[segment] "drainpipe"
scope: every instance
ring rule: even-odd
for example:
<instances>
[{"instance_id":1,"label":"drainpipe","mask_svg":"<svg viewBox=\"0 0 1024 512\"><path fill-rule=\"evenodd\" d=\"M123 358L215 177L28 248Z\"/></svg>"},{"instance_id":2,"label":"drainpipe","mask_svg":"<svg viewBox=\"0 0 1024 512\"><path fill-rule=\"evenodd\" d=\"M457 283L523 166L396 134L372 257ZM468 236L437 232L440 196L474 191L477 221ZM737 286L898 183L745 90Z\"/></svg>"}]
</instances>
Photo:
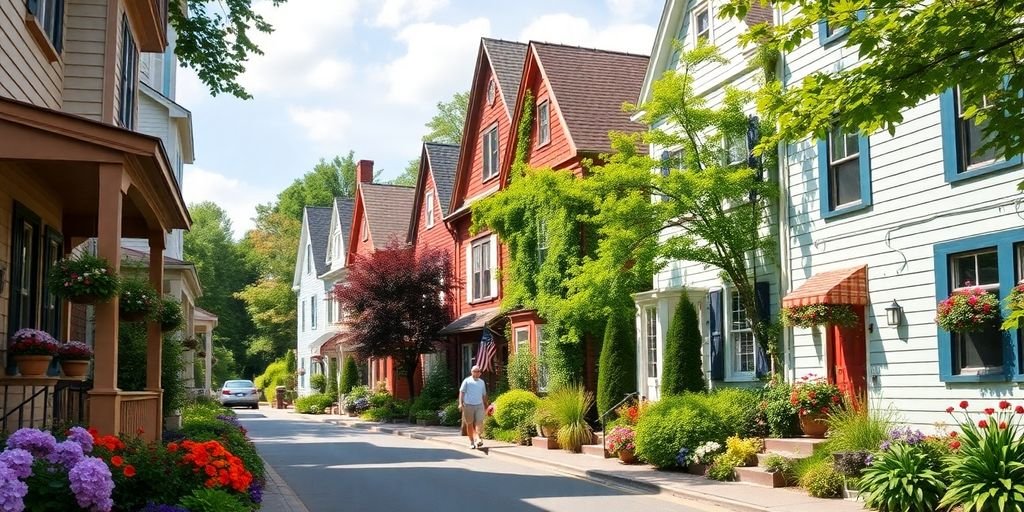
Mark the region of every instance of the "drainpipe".
<instances>
[{"instance_id":1,"label":"drainpipe","mask_svg":"<svg viewBox=\"0 0 1024 512\"><path fill-rule=\"evenodd\" d=\"M778 144L779 192L778 213L779 217L780 279L780 299L788 293L791 283L789 196L789 176L788 143ZM784 347L790 382L795 381L796 375L793 332L791 328L785 328L782 332L782 343ZM785 88L786 52L780 52L777 68L777 72ZM775 23L781 23L783 16L783 9L776 3L775 12Z\"/></svg>"}]
</instances>

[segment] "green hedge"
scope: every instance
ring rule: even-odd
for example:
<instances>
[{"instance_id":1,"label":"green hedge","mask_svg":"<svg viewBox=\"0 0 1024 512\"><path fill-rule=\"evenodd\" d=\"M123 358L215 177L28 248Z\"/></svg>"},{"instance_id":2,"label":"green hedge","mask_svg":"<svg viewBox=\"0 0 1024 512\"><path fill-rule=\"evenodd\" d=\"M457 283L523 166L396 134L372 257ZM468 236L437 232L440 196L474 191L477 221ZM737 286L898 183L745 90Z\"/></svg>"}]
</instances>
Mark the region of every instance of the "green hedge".
<instances>
[{"instance_id":1,"label":"green hedge","mask_svg":"<svg viewBox=\"0 0 1024 512\"><path fill-rule=\"evenodd\" d=\"M597 396L598 414L603 414L625 397L626 394L636 391L636 353L634 320L632 316L619 312L608 317L602 348L599 359Z\"/></svg>"},{"instance_id":2,"label":"green hedge","mask_svg":"<svg viewBox=\"0 0 1024 512\"><path fill-rule=\"evenodd\" d=\"M335 401L335 397L325 393L317 393L298 398L295 402L294 407L296 412L304 414L321 414L325 413Z\"/></svg>"},{"instance_id":3,"label":"green hedge","mask_svg":"<svg viewBox=\"0 0 1024 512\"><path fill-rule=\"evenodd\" d=\"M529 391L518 389L506 392L495 400L494 407L492 434L495 439L508 442L523 444L532 436L533 428L533 418L536 407L540 402L540 397Z\"/></svg>"},{"instance_id":4,"label":"green hedge","mask_svg":"<svg viewBox=\"0 0 1024 512\"><path fill-rule=\"evenodd\" d=\"M715 441L724 445L727 437L735 434L745 438L754 432L758 399L758 392L735 388L728 388L710 393L685 393L681 395L665 397L651 406L642 416L636 428L636 456L660 468L674 467L679 449L685 447L691 450L708 441Z\"/></svg>"}]
</instances>

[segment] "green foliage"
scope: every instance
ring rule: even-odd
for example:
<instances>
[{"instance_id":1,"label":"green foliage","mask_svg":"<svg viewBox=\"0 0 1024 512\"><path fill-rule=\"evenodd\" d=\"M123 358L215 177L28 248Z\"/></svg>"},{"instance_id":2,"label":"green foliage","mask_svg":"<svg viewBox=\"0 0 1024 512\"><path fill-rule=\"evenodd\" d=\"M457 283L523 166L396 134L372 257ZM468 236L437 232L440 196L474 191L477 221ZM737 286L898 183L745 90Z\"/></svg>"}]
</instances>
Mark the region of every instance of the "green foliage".
<instances>
[{"instance_id":1,"label":"green foliage","mask_svg":"<svg viewBox=\"0 0 1024 512\"><path fill-rule=\"evenodd\" d=\"M586 420L586 416L594 402L593 394L585 390L581 385L575 384L557 388L546 396L543 400L544 406L558 426L557 439L560 446L565 450L573 452L580 452L583 444L589 444L592 440L592 429Z\"/></svg>"},{"instance_id":2,"label":"green foliage","mask_svg":"<svg viewBox=\"0 0 1024 512\"><path fill-rule=\"evenodd\" d=\"M146 391L147 326L143 323L122 323L119 329L118 344L118 387L126 391ZM163 411L168 415L179 409L186 399L187 391L180 375L184 365L182 357L182 348L179 342L170 337L164 337L162 344L162 359L161 384L163 391Z\"/></svg>"},{"instance_id":3,"label":"green foliage","mask_svg":"<svg viewBox=\"0 0 1024 512\"><path fill-rule=\"evenodd\" d=\"M866 506L885 512L930 512L940 509L939 502L946 490L941 474L933 469L933 461L929 460L928 454L919 446L915 446L904 443L895 443L890 450L882 452L874 456L872 463L863 470L859 483Z\"/></svg>"},{"instance_id":4,"label":"green foliage","mask_svg":"<svg viewBox=\"0 0 1024 512\"><path fill-rule=\"evenodd\" d=\"M119 299L118 304L121 314L143 315L147 319L152 318L158 311L161 299L151 284L146 280L134 276L122 278L119 287Z\"/></svg>"},{"instance_id":5,"label":"green foliage","mask_svg":"<svg viewBox=\"0 0 1024 512\"><path fill-rule=\"evenodd\" d=\"M327 377L323 374L315 374L310 377L310 387L317 393L326 393L327 385Z\"/></svg>"},{"instance_id":6,"label":"green foliage","mask_svg":"<svg viewBox=\"0 0 1024 512\"><path fill-rule=\"evenodd\" d=\"M527 350L516 350L510 357L506 369L506 373L509 387L513 390L525 390L529 391L535 389L535 380L537 359L531 351Z\"/></svg>"},{"instance_id":7,"label":"green foliage","mask_svg":"<svg viewBox=\"0 0 1024 512\"><path fill-rule=\"evenodd\" d=\"M631 316L627 314L623 310L608 317L606 324L601 352L599 357L597 395L598 413L603 414L620 401L629 393L636 391L636 358L635 325Z\"/></svg>"},{"instance_id":8,"label":"green foliage","mask_svg":"<svg viewBox=\"0 0 1024 512\"><path fill-rule=\"evenodd\" d=\"M965 419L959 424L962 432L957 441L952 442L954 449L960 447L955 456L948 457L948 474L951 480L947 491L940 503L941 507L963 506L964 512L989 512L1024 509L1024 442L1021 425L1022 414L1009 410L1010 403L1002 401L998 413L988 409L981 420L975 422L965 411Z\"/></svg>"},{"instance_id":9,"label":"green foliage","mask_svg":"<svg viewBox=\"0 0 1024 512\"><path fill-rule=\"evenodd\" d=\"M529 428L534 424L533 419L537 406L541 399L531 392L526 390L512 390L503 394L494 401L495 411L493 417L498 428L509 432L503 441L522 444L529 440L529 435L520 435L529 433Z\"/></svg>"},{"instance_id":10,"label":"green foliage","mask_svg":"<svg viewBox=\"0 0 1024 512\"><path fill-rule=\"evenodd\" d=\"M341 394L347 394L358 385L359 379L357 362L354 357L350 355L346 359L342 370L340 390Z\"/></svg>"},{"instance_id":11,"label":"green foliage","mask_svg":"<svg viewBox=\"0 0 1024 512\"><path fill-rule=\"evenodd\" d=\"M783 307L781 311L781 321L784 326L792 326L806 328L810 328L826 324L849 327L856 325L858 318L851 305L841 304L811 304L811 305Z\"/></svg>"},{"instance_id":12,"label":"green foliage","mask_svg":"<svg viewBox=\"0 0 1024 512\"><path fill-rule=\"evenodd\" d=\"M450 381L449 373L445 364L436 364L427 377L423 388L413 404L412 409L416 414L420 411L425 411L433 414L436 418L436 413L448 402L452 399L453 396L457 396L457 391Z\"/></svg>"},{"instance_id":13,"label":"green foliage","mask_svg":"<svg viewBox=\"0 0 1024 512\"><path fill-rule=\"evenodd\" d=\"M764 464L765 470L771 473L781 473L787 476L790 479L793 473L794 465L792 460L784 456L777 454L771 454L766 457Z\"/></svg>"},{"instance_id":14,"label":"green foliage","mask_svg":"<svg viewBox=\"0 0 1024 512\"><path fill-rule=\"evenodd\" d=\"M230 492L220 489L201 488L193 491L191 495L183 497L181 501L181 505L194 512L249 512L251 508L240 495L230 493Z\"/></svg>"},{"instance_id":15,"label":"green foliage","mask_svg":"<svg viewBox=\"0 0 1024 512\"><path fill-rule=\"evenodd\" d=\"M287 361L283 359L279 359L266 367L265 371L254 380L254 384L261 390L266 400L272 402L275 400L277 386L285 386L289 374L287 370Z\"/></svg>"},{"instance_id":16,"label":"green foliage","mask_svg":"<svg viewBox=\"0 0 1024 512\"><path fill-rule=\"evenodd\" d=\"M718 457L707 469L705 476L709 479L721 481L731 481L735 479L735 468L737 467L732 460L725 457Z\"/></svg>"},{"instance_id":17,"label":"green foliage","mask_svg":"<svg viewBox=\"0 0 1024 512\"><path fill-rule=\"evenodd\" d=\"M843 476L837 472L830 461L822 459L812 466L808 468L804 475L800 477L799 484L812 496L820 498L835 498L842 497L844 486Z\"/></svg>"},{"instance_id":18,"label":"green foliage","mask_svg":"<svg viewBox=\"0 0 1024 512\"><path fill-rule=\"evenodd\" d=\"M289 350L285 355L285 369L289 376L294 375L297 371L297 362L296 355L294 350Z\"/></svg>"},{"instance_id":19,"label":"green foliage","mask_svg":"<svg viewBox=\"0 0 1024 512\"><path fill-rule=\"evenodd\" d=\"M832 452L873 451L877 450L881 443L889 439L891 430L899 424L898 412L891 408L871 407L862 406L856 407L848 398L843 407L833 409L827 418L827 422L829 426L829 435L827 443L827 449Z\"/></svg>"},{"instance_id":20,"label":"green foliage","mask_svg":"<svg viewBox=\"0 0 1024 512\"><path fill-rule=\"evenodd\" d=\"M800 434L799 422L796 409L791 402L791 388L790 384L777 375L773 375L761 392L761 399L758 405L758 419L762 429L766 429L769 436L778 438L793 437Z\"/></svg>"},{"instance_id":21,"label":"green foliage","mask_svg":"<svg viewBox=\"0 0 1024 512\"><path fill-rule=\"evenodd\" d=\"M705 390L705 382L701 364L703 339L700 332L700 327L696 309L689 299L688 295L684 290L677 305L665 339L664 368L662 374L662 393L666 395L680 394L684 392L696 392Z\"/></svg>"},{"instance_id":22,"label":"green foliage","mask_svg":"<svg viewBox=\"0 0 1024 512\"><path fill-rule=\"evenodd\" d=\"M330 406L336 402L336 396L323 393L318 393L301 397L295 400L294 407L296 412L304 414L323 414L329 411Z\"/></svg>"},{"instance_id":23,"label":"green foliage","mask_svg":"<svg viewBox=\"0 0 1024 512\"><path fill-rule=\"evenodd\" d=\"M167 297L161 298L158 314L159 321L162 332L168 332L176 330L182 325L184 319L180 304L177 300Z\"/></svg>"},{"instance_id":24,"label":"green foliage","mask_svg":"<svg viewBox=\"0 0 1024 512\"><path fill-rule=\"evenodd\" d=\"M458 407L458 401L454 400L445 405L442 410L443 415L440 415L440 424L444 426L456 426L460 424L461 420L461 412Z\"/></svg>"},{"instance_id":25,"label":"green foliage","mask_svg":"<svg viewBox=\"0 0 1024 512\"><path fill-rule=\"evenodd\" d=\"M337 397L339 395L338 390L338 369L337 358L331 357L328 361L327 386L326 394Z\"/></svg>"},{"instance_id":26,"label":"green foliage","mask_svg":"<svg viewBox=\"0 0 1024 512\"><path fill-rule=\"evenodd\" d=\"M104 301L110 301L118 292L119 278L112 270L108 261L85 252L81 252L73 257L60 260L51 270L48 277L48 284L50 292L57 296L71 299L88 296Z\"/></svg>"},{"instance_id":27,"label":"green foliage","mask_svg":"<svg viewBox=\"0 0 1024 512\"><path fill-rule=\"evenodd\" d=\"M424 142L434 142L450 144L461 144L466 115L468 110L469 91L455 92L449 101L439 101L436 105L437 110L433 117L425 125L430 131L422 137Z\"/></svg>"}]
</instances>

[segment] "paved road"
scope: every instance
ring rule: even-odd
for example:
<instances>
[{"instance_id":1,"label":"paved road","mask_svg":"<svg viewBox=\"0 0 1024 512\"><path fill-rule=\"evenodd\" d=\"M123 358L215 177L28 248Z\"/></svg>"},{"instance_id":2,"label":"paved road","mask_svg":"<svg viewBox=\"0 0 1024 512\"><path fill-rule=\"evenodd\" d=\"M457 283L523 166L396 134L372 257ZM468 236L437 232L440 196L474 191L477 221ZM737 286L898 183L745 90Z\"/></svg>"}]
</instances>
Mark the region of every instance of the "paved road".
<instances>
[{"instance_id":1,"label":"paved road","mask_svg":"<svg viewBox=\"0 0 1024 512\"><path fill-rule=\"evenodd\" d=\"M710 509L702 505L690 505L607 487L554 472L542 467L521 463L496 456L485 457L425 441L340 427L297 417L268 417L260 412L238 410L239 415L261 454L295 492L311 512L413 511L518 512L541 511L703 512Z\"/></svg>"}]
</instances>

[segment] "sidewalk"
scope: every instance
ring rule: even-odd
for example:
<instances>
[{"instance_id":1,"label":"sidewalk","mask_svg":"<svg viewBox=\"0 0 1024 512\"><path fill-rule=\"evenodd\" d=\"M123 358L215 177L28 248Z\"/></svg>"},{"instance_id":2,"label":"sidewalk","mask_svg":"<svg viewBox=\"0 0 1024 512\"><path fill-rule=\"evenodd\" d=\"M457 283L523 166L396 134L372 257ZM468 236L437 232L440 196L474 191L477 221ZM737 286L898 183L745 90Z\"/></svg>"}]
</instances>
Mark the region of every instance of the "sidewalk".
<instances>
[{"instance_id":1,"label":"sidewalk","mask_svg":"<svg viewBox=\"0 0 1024 512\"><path fill-rule=\"evenodd\" d=\"M397 435L446 444L454 448L480 456L493 455L508 457L544 466L560 472L602 483L631 488L642 493L671 495L679 498L707 503L742 512L819 512L824 509L834 512L864 511L863 503L836 499L830 500L811 497L798 488L782 488L774 489L736 482L719 482L684 473L669 471L659 471L648 465L622 465L615 459L606 459L585 455L491 441L486 441L484 452L469 450L465 437L459 435L459 429L455 427L428 426L371 422L335 415L299 415L288 409L286 414L294 414L305 419L327 422L341 426ZM282 415L286 411L272 410Z\"/></svg>"},{"instance_id":2,"label":"sidewalk","mask_svg":"<svg viewBox=\"0 0 1024 512\"><path fill-rule=\"evenodd\" d=\"M310 512L307 508L273 468L273 467L264 460L266 484L263 493L263 498L260 510L264 512Z\"/></svg>"}]
</instances>

